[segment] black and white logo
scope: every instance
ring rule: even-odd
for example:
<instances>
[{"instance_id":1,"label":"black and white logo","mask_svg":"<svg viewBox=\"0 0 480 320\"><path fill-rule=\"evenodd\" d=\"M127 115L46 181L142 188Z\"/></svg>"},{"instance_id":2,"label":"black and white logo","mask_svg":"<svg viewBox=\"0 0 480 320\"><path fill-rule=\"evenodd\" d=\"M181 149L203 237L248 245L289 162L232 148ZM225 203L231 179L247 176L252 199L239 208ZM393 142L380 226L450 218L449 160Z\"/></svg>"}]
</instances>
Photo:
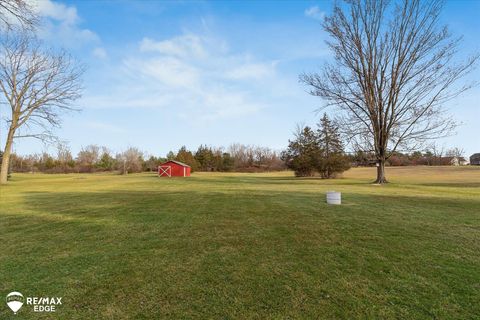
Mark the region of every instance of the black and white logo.
<instances>
[{"instance_id":1,"label":"black and white logo","mask_svg":"<svg viewBox=\"0 0 480 320\"><path fill-rule=\"evenodd\" d=\"M17 292L13 291L15 292L10 292L6 297L6 302L9 308L16 314L19 309L21 308L24 303L24 299L23 295L19 292Z\"/></svg>"}]
</instances>

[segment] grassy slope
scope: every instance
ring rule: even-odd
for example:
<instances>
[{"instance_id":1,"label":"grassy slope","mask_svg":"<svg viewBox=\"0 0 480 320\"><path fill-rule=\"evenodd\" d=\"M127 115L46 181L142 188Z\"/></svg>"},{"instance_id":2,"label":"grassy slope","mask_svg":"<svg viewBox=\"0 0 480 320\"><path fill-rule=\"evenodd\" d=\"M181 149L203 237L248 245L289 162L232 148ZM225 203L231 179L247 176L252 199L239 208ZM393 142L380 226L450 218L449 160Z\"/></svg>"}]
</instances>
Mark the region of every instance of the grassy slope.
<instances>
[{"instance_id":1,"label":"grassy slope","mask_svg":"<svg viewBox=\"0 0 480 320\"><path fill-rule=\"evenodd\" d=\"M311 318L332 319L380 318L385 319L478 319L480 312L480 168L449 168L389 168L387 172L392 184L380 187L369 184L374 175L374 168L350 170L341 180L297 179L287 173L265 174L195 174L189 179L160 179L148 174L123 176L109 175L15 175L10 185L1 188L0 217L0 298L15 289L27 296L63 296L64 303L53 318L84 319L220 318L225 319ZM343 206L326 206L324 192L332 189L343 192ZM48 319L52 315L35 313L24 307L14 319ZM13 318L13 313L1 306L0 318Z\"/></svg>"}]
</instances>

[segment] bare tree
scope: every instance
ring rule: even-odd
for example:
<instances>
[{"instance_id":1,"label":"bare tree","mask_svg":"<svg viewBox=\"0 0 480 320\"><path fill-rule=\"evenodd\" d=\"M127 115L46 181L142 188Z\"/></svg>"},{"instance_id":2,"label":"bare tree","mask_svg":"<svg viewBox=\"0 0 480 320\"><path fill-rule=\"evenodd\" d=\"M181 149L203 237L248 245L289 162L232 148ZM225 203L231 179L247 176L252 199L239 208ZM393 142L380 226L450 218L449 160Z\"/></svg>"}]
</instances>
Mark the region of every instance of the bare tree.
<instances>
[{"instance_id":1,"label":"bare tree","mask_svg":"<svg viewBox=\"0 0 480 320\"><path fill-rule=\"evenodd\" d=\"M80 97L81 88L80 79L83 72L83 67L76 64L74 60L64 52L55 53L51 51L42 49L42 43L29 33L10 32L0 40L0 102L4 108L8 127L1 167L0 184L6 183L10 155L13 142L19 138L31 137L43 140L47 140L53 137L51 127L59 126L61 113L72 109L72 103Z\"/></svg>"},{"instance_id":2,"label":"bare tree","mask_svg":"<svg viewBox=\"0 0 480 320\"><path fill-rule=\"evenodd\" d=\"M30 3L24 0L0 0L0 27L5 27L7 30L12 28L14 25L18 24L22 27L26 29L32 29L39 22L39 18L35 13Z\"/></svg>"},{"instance_id":3,"label":"bare tree","mask_svg":"<svg viewBox=\"0 0 480 320\"><path fill-rule=\"evenodd\" d=\"M340 113L339 119L354 146L361 146L364 151L374 152L378 165L376 183L387 183L384 167L386 161L397 149L414 150L424 145L427 140L444 136L451 133L456 124L451 117L445 114L444 104L472 86L473 84L458 86L457 81L472 69L478 59L477 54L462 62L455 62L455 58L461 38L453 38L445 26L440 26L439 17L442 7L442 0L401 0L392 2L384 0L349 0L346 6L335 5L332 16L326 18L322 26L332 39L326 43L334 54L334 63L325 65L321 73L300 75L301 80L311 87L311 94L323 98L326 102L325 107L334 106Z\"/></svg>"},{"instance_id":4,"label":"bare tree","mask_svg":"<svg viewBox=\"0 0 480 320\"><path fill-rule=\"evenodd\" d=\"M229 146L227 152L234 162L234 169L237 171L257 171L280 170L285 168L284 161L280 158L280 153L269 148L252 145L246 145L235 143Z\"/></svg>"},{"instance_id":5,"label":"bare tree","mask_svg":"<svg viewBox=\"0 0 480 320\"><path fill-rule=\"evenodd\" d=\"M101 153L100 155L101 150L99 146L95 145L89 145L82 148L79 152L76 159L77 164L79 172L91 172L95 171L97 165L100 159Z\"/></svg>"},{"instance_id":6,"label":"bare tree","mask_svg":"<svg viewBox=\"0 0 480 320\"><path fill-rule=\"evenodd\" d=\"M64 173L68 173L70 169L72 169L75 163L71 152L69 147L67 143L63 142L59 142L57 145L57 161L59 166L60 166L59 170Z\"/></svg>"},{"instance_id":7,"label":"bare tree","mask_svg":"<svg viewBox=\"0 0 480 320\"><path fill-rule=\"evenodd\" d=\"M464 156L465 152L465 150L461 148L457 147L452 147L446 151L446 156L448 157L452 157L461 158Z\"/></svg>"},{"instance_id":8,"label":"bare tree","mask_svg":"<svg viewBox=\"0 0 480 320\"><path fill-rule=\"evenodd\" d=\"M442 163L442 158L444 158L445 151L445 147L443 145L439 145L435 143L432 143L429 147L429 152L427 152L432 154L432 158L430 162L431 165L441 165Z\"/></svg>"},{"instance_id":9,"label":"bare tree","mask_svg":"<svg viewBox=\"0 0 480 320\"><path fill-rule=\"evenodd\" d=\"M122 171L122 174L125 174L135 172L141 172L143 168L142 168L144 153L137 148L133 147L130 147L119 155L118 153L116 157L117 161L118 169Z\"/></svg>"}]
</instances>

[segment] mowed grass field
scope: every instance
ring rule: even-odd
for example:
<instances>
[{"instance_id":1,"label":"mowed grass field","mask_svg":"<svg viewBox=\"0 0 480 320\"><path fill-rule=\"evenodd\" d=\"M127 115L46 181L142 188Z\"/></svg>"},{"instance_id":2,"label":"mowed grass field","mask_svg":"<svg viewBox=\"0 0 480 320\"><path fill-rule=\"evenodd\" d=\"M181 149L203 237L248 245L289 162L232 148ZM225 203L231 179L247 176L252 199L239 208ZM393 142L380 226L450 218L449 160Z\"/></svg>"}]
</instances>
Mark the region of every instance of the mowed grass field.
<instances>
[{"instance_id":1,"label":"mowed grass field","mask_svg":"<svg viewBox=\"0 0 480 320\"><path fill-rule=\"evenodd\" d=\"M35 313L25 304L15 317L4 303L0 304L0 319L480 319L480 168L470 167L386 168L391 183L385 186L372 185L376 168L351 169L342 179L324 180L314 178L298 179L288 172L263 174L195 173L189 178L158 178L153 174L135 174L124 176L109 174L73 174L65 175L15 174L9 185L1 187L0 218L0 295L2 300L10 291L19 291L25 296L63 296L55 314ZM325 193L329 189L343 192L343 205L331 207L325 203Z\"/></svg>"}]
</instances>

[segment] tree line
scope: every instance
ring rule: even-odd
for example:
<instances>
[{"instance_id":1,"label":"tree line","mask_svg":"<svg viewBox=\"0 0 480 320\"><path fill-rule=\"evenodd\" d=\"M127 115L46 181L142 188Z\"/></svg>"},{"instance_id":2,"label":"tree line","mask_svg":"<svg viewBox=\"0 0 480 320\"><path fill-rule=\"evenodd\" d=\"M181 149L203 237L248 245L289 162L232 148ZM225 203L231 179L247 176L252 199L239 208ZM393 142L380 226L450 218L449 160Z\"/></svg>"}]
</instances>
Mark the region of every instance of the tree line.
<instances>
[{"instance_id":1,"label":"tree line","mask_svg":"<svg viewBox=\"0 0 480 320\"><path fill-rule=\"evenodd\" d=\"M135 147L129 147L124 152L115 153L105 146L91 145L84 147L74 157L68 145L60 142L56 147L56 151L52 153L45 152L27 155L19 155L14 153L10 154L10 172L74 173L87 173L116 171L120 173L128 173L156 171L159 165L168 160L176 160L191 166L192 171L245 172L259 172L285 170L286 166L279 152L266 147L240 144L232 144L229 148L212 147L205 145L199 146L196 151L190 151L183 145L177 152L171 151L165 157L149 155Z\"/></svg>"},{"instance_id":2,"label":"tree line","mask_svg":"<svg viewBox=\"0 0 480 320\"><path fill-rule=\"evenodd\" d=\"M169 160L174 160L182 162L190 166L192 171L215 172L260 172L277 171L289 169L294 171L296 176L303 177L318 175L322 178L335 178L352 166L373 166L377 164L375 153L359 150L352 152L345 152L346 139L342 136L340 126L337 121L331 120L325 113L315 128L300 125L284 151L278 152L267 147L234 143L227 148L219 147L212 147L205 144L200 145L195 151L188 150L186 146L182 146L177 152L169 151L165 157L149 155L135 147L130 147L122 152L115 153L105 146L91 145L84 147L74 156L66 143L58 143L53 153L44 152L36 154L20 155L14 153L10 154L10 172L76 173L113 172L125 173L153 172L157 171L159 165ZM464 150L457 148L447 149L433 145L423 152L417 151L410 153L394 152L386 162L386 166L431 165L452 165L452 158L463 159ZM3 155L0 150L0 160Z\"/></svg>"},{"instance_id":3,"label":"tree line","mask_svg":"<svg viewBox=\"0 0 480 320\"><path fill-rule=\"evenodd\" d=\"M455 164L455 158L459 161L467 161L464 157L465 151L457 147L447 149L443 147L432 145L424 151L416 151L409 153L396 152L392 154L386 162L386 166L415 166L419 165L430 166L446 166ZM349 154L349 158L353 166L367 166L376 164L375 155L372 153L361 151L357 151Z\"/></svg>"}]
</instances>

